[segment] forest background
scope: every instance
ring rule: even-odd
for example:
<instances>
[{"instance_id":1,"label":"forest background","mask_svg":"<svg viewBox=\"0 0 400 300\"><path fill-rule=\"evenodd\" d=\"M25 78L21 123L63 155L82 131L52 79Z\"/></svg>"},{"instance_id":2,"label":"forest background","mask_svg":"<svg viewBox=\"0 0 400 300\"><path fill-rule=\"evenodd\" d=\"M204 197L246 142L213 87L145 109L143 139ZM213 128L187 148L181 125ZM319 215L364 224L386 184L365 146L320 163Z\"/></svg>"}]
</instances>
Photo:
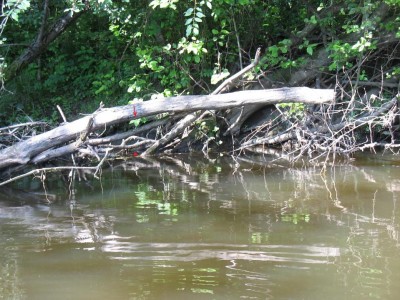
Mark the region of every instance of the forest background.
<instances>
[{"instance_id":1,"label":"forest background","mask_svg":"<svg viewBox=\"0 0 400 300\"><path fill-rule=\"evenodd\" d=\"M396 88L400 72L398 46L400 35L399 0L371 1L354 1L225 0L183 1L179 0L129 1L125 0L55 1L3 0L1 6L0 76L1 84L0 118L2 125L33 120L60 122L61 118L55 107L59 104L69 118L95 110L101 101L107 106L127 104L133 98L149 100L153 95L210 94L220 80L248 65L259 46L263 51L261 63L246 79L254 84L262 78L267 86L319 85L332 87L332 77L344 85L358 80L364 88L369 81L378 88ZM65 28L48 44L40 45L44 36L54 30L54 26L68 15L74 15ZM37 51L29 61L16 67L15 63L29 49ZM311 69L317 73L301 79L297 71Z\"/></svg>"},{"instance_id":2,"label":"forest background","mask_svg":"<svg viewBox=\"0 0 400 300\"><path fill-rule=\"evenodd\" d=\"M147 155L159 148L172 149L189 135L184 129L190 125L193 139L203 145L203 152L207 152L210 141L217 146L224 142L222 136L231 135L233 147L248 148L253 145L285 145L297 152L296 158L308 153L310 157L334 153L347 154L367 148L383 147L395 149L399 147L399 80L400 0L360 1L218 0L185 1L179 0L160 0L146 1L110 0L58 1L2 0L1 4L0 43L0 122L2 126L10 124L40 121L52 126L71 121L108 107L133 104L133 112L125 113L122 122L132 119L129 126L136 127L150 122L148 128L158 128L151 136L138 137L129 133L122 136L143 141L128 146L124 140L116 149L140 149ZM190 114L174 125L183 115L162 114L162 108L150 119L136 115L135 103L152 99L182 95L215 94L217 86L225 79L243 70L250 70L228 86L232 90L271 89L286 98L291 87L312 87L320 91L293 90L298 102L268 106L257 104L242 106L216 114L212 111L202 115ZM3 158L9 160L8 164L34 162L79 151L85 156L84 146L97 158L108 155L107 145L94 150L89 146L98 145L99 141L85 140L89 137L101 137L128 130L125 125L112 131L97 131L90 117L87 126L73 130L68 138L60 139L58 146L75 136L75 131L82 132L77 142L35 158L42 151L57 145L50 142L45 148L40 139L37 145L21 143L2 152ZM35 135L36 130L16 136L15 127L2 127L5 136L3 148ZM329 106L305 105L306 99L320 94L323 89L336 92ZM202 110L210 110L206 103L200 106ZM104 138L99 142L108 144Z\"/></svg>"}]
</instances>

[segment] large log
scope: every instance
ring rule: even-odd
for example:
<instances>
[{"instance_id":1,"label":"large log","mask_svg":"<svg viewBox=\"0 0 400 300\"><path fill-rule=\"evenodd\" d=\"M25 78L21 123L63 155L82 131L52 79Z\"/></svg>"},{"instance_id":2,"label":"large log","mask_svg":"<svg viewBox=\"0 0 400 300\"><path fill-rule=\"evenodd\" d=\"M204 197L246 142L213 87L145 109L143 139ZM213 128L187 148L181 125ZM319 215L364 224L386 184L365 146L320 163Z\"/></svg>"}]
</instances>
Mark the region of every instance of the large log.
<instances>
[{"instance_id":1,"label":"large log","mask_svg":"<svg viewBox=\"0 0 400 300\"><path fill-rule=\"evenodd\" d=\"M35 156L48 149L58 146L75 139L78 139L81 133L85 131L89 122L93 117L92 131L105 129L109 125L125 122L133 119L162 113L191 112L201 110L221 110L245 105L256 104L269 104L297 102L313 104L320 104L333 101L335 97L335 92L331 89L324 90L318 89L312 89L305 87L295 87L293 88L283 88L266 90L244 91L224 94L197 96L180 96L135 103L134 105L128 105L99 110L92 115L81 118L77 120L60 126L49 131L20 142L0 151L0 170L15 165L26 164ZM134 114L134 109L136 112L136 117Z\"/></svg>"}]
</instances>

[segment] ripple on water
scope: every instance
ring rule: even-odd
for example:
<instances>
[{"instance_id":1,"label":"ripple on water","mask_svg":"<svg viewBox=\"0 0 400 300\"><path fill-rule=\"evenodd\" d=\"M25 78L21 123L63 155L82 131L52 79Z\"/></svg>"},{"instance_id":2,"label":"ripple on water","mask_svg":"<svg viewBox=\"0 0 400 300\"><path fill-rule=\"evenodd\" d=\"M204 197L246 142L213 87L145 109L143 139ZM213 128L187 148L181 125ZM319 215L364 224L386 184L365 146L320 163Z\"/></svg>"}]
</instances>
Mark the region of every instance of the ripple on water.
<instances>
[{"instance_id":1,"label":"ripple on water","mask_svg":"<svg viewBox=\"0 0 400 300\"><path fill-rule=\"evenodd\" d=\"M115 235L113 239L105 240L102 247L102 251L109 254L112 259L124 260L185 261L194 261L210 259L216 259L226 261L237 260L258 261L282 262L304 264L322 264L331 263L335 258L340 256L340 249L333 247L314 246L302 245L297 246L291 245L258 245L211 243L144 243L129 241L124 238L119 239Z\"/></svg>"}]
</instances>

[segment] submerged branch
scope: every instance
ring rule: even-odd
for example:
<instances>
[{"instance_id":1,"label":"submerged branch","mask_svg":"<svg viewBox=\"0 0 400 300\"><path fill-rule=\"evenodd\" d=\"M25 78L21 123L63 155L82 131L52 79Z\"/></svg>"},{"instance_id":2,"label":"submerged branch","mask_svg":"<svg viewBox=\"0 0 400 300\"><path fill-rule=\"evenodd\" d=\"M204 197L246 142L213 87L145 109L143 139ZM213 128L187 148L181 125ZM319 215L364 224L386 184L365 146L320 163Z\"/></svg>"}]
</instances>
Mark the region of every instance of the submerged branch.
<instances>
[{"instance_id":1,"label":"submerged branch","mask_svg":"<svg viewBox=\"0 0 400 300\"><path fill-rule=\"evenodd\" d=\"M3 186L28 176L33 175L37 175L43 172L51 172L63 170L97 170L97 167L89 167L69 166L61 166L59 167L52 167L36 169L30 171L20 175L14 177L9 179L2 182L0 182L0 186Z\"/></svg>"}]
</instances>

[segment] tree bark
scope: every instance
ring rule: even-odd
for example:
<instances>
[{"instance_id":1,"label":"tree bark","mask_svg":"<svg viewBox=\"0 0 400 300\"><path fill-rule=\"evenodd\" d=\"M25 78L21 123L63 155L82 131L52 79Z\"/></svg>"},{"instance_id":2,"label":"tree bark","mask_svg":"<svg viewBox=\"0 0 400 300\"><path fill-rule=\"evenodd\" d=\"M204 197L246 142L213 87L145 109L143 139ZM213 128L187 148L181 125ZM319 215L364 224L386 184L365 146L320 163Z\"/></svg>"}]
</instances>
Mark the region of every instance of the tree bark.
<instances>
[{"instance_id":1,"label":"tree bark","mask_svg":"<svg viewBox=\"0 0 400 300\"><path fill-rule=\"evenodd\" d=\"M32 158L46 150L55 147L63 145L72 140L79 142L81 133L85 131L89 122L93 122L90 131L103 130L108 126L113 124L125 122L134 119L164 113L189 112L204 110L220 110L240 106L254 104L272 104L290 102L298 102L314 104L320 104L334 101L335 93L333 89L325 90L317 90L304 87L297 87L295 88L285 88L266 90L243 91L225 94L216 95L194 96L180 96L135 103L132 105L121 106L97 111L93 114L60 126L49 131L20 142L0 151L0 170L15 165L27 164Z\"/></svg>"}]
</instances>

